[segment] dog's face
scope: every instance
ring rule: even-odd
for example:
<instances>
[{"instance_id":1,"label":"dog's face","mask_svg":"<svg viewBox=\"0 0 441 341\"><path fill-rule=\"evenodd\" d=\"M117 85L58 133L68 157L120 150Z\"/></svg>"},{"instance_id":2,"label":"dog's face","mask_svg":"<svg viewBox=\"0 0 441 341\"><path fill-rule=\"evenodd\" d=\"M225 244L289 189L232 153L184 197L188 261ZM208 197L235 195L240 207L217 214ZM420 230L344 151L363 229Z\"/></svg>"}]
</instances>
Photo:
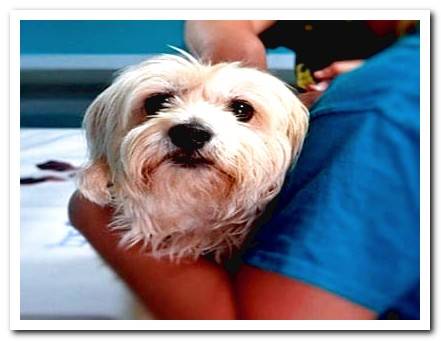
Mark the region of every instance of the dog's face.
<instances>
[{"instance_id":1,"label":"dog's face","mask_svg":"<svg viewBox=\"0 0 441 341\"><path fill-rule=\"evenodd\" d=\"M213 250L226 249L243 237L247 228L262 209L279 191L286 171L300 150L308 125L308 111L283 83L269 74L250 68L243 68L237 63L210 65L201 64L191 57L163 56L127 69L95 101L89 108L84 121L90 153L90 160L80 179L80 190L91 200L101 205L112 204L118 209L115 224L126 227L125 241L132 242L143 240L158 254L183 256L199 254Z\"/></svg>"}]
</instances>

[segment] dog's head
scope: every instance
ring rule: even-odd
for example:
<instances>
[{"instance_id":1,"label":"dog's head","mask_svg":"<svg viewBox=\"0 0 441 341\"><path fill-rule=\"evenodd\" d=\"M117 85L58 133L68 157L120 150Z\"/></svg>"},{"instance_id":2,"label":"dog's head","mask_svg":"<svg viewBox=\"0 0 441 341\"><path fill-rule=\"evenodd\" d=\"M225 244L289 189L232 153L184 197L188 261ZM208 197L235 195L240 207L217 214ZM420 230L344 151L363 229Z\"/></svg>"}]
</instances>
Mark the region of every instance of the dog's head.
<instances>
[{"instance_id":1,"label":"dog's head","mask_svg":"<svg viewBox=\"0 0 441 341\"><path fill-rule=\"evenodd\" d=\"M90 105L84 120L90 154L90 159L80 178L80 190L91 200L103 206L113 200L108 188L140 201L144 196L155 195L158 200L168 192L178 197L180 202L188 207L208 204L214 200L219 208L225 201L231 205L254 206L258 203L264 204L279 191L286 170L299 153L308 125L308 111L284 83L269 74L250 68L241 67L239 63L203 64L190 56L186 57L167 55L146 61L123 71L110 86Z\"/></svg>"}]
</instances>

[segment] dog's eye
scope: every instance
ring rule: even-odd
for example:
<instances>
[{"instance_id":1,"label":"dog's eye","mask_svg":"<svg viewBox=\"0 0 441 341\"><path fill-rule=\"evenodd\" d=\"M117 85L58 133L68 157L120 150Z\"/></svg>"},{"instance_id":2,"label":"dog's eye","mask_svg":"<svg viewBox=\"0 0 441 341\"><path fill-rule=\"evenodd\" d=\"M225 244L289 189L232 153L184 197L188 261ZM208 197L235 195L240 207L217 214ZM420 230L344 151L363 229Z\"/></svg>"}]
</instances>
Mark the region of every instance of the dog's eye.
<instances>
[{"instance_id":1,"label":"dog's eye","mask_svg":"<svg viewBox=\"0 0 441 341\"><path fill-rule=\"evenodd\" d=\"M173 94L169 93L157 93L159 94L154 94L147 98L144 103L144 108L148 116L157 114L160 110L164 109L169 102L170 104L172 97L173 99Z\"/></svg>"},{"instance_id":2,"label":"dog's eye","mask_svg":"<svg viewBox=\"0 0 441 341\"><path fill-rule=\"evenodd\" d=\"M240 100L232 100L229 106L229 110L231 110L237 118L238 120L242 122L246 122L250 120L253 116L255 111L252 105L247 102L248 101Z\"/></svg>"}]
</instances>

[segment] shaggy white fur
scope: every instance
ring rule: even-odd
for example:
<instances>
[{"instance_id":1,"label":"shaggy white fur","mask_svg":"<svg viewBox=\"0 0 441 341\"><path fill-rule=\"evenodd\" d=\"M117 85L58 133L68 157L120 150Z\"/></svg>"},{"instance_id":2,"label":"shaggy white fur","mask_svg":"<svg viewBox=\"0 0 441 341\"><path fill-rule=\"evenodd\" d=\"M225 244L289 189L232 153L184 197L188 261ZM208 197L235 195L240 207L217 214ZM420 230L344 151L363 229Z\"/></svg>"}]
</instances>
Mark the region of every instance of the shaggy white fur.
<instances>
[{"instance_id":1,"label":"shaggy white fur","mask_svg":"<svg viewBox=\"0 0 441 341\"><path fill-rule=\"evenodd\" d=\"M241 67L239 63L204 64L189 55L181 56L163 55L124 70L116 79L88 108L84 121L90 154L89 161L79 176L79 187L84 196L100 205L113 205L116 214L110 227L123 231L121 243L128 246L142 241L148 252L157 257L166 256L173 260L194 257L213 252L219 261L241 245L252 224L270 201L280 190L286 172L299 153L308 127L308 111L283 82L268 74L251 68ZM174 161L179 149L170 139L169 130L176 125L196 122L212 133L212 138L201 148L193 152L202 163L186 166ZM237 100L244 101L252 107L254 115L245 123L232 113L231 102ZM156 94L171 94L169 99L156 114L146 112L144 102Z\"/></svg>"}]
</instances>

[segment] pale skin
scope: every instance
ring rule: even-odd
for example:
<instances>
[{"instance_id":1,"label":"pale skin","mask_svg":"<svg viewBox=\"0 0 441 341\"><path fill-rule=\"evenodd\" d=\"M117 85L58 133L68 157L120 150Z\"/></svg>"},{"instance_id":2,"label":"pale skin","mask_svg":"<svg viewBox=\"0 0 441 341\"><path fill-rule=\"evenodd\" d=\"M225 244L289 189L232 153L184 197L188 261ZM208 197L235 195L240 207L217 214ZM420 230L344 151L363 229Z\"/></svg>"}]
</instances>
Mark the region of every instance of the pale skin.
<instances>
[{"instance_id":1,"label":"pale skin","mask_svg":"<svg viewBox=\"0 0 441 341\"><path fill-rule=\"evenodd\" d=\"M275 273L262 270L252 266L242 265L234 276L221 266L203 258L193 261L185 261L177 265L167 260L156 260L136 246L128 250L118 247L119 236L107 228L113 213L111 207L100 207L86 199L77 191L71 198L69 205L69 216L72 223L89 241L96 250L138 296L152 314L159 319L376 319L376 313L364 307L315 286ZM257 35L272 25L273 21L192 21L187 23L186 32L186 39L193 52L213 62L243 60L250 66L266 69L265 49ZM332 68L314 76L327 83L340 73L347 69ZM308 93L312 103L321 90Z\"/></svg>"}]
</instances>

